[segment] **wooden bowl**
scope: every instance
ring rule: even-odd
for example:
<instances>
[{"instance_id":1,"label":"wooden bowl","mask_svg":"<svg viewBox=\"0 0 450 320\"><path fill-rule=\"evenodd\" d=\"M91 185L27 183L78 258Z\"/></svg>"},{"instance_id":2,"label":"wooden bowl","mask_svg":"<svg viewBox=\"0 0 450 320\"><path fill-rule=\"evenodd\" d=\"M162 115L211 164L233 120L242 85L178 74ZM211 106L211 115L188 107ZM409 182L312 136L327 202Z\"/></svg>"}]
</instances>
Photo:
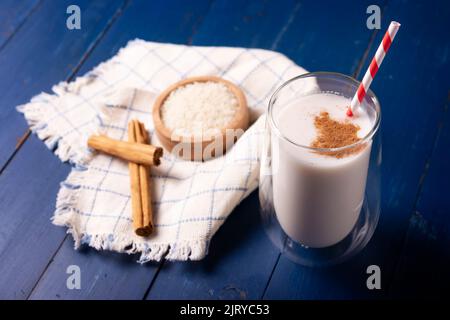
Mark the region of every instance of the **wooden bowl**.
<instances>
[{"instance_id":1,"label":"wooden bowl","mask_svg":"<svg viewBox=\"0 0 450 320\"><path fill-rule=\"evenodd\" d=\"M249 123L249 113L246 100L244 94L241 89L232 83L219 77L211 76L198 76L184 79L170 86L159 95L154 104L152 113L156 134L163 145L170 153L176 147L175 153L183 159L194 160L206 160L210 158L224 154L234 143L240 135L239 133L243 133L248 127ZM224 128L220 128L220 135L207 139L196 139L192 136L177 136L168 128L164 124L161 117L161 108L165 100L171 92L181 87L194 82L217 82L226 85L235 96L238 102L238 106L234 118Z\"/></svg>"}]
</instances>

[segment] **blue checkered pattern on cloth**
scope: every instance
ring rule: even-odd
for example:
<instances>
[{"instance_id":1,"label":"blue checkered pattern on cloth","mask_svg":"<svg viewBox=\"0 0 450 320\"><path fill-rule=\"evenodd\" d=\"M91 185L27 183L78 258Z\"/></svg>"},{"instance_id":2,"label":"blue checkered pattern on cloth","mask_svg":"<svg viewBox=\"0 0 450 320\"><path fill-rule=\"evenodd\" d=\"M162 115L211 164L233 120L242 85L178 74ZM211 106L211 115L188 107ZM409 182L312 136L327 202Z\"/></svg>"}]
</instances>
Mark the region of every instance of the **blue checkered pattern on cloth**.
<instances>
[{"instance_id":1,"label":"blue checkered pattern on cloth","mask_svg":"<svg viewBox=\"0 0 450 320\"><path fill-rule=\"evenodd\" d=\"M99 250L104 249L130 253L141 253L139 261L143 263L152 260L159 260L163 257L170 260L200 260L207 254L208 246L212 237L236 205L257 187L259 171L258 155L264 128L264 119L257 117L265 110L270 96L281 83L306 71L281 54L266 50L219 47L198 47L148 42L141 40L132 40L114 57L98 66L94 70L70 83L63 82L53 87L53 94L42 93L36 96L28 103L17 108L25 116L31 128L62 161L70 161L74 168L63 183L57 197L56 208L52 221L55 225L67 226L75 241L75 247L87 244ZM213 75L222 77L240 86L246 95L255 122L225 156L201 163L181 160L166 152L160 166L151 168L155 232L150 238L137 237L133 231L131 217L130 185L127 163L112 157L91 152L86 146L87 137L94 133L101 133L117 139L127 139L127 122L135 118L145 123L152 137L153 129L151 110L155 97L169 85L183 78L198 75ZM153 138L151 143L159 145L157 138Z\"/></svg>"}]
</instances>

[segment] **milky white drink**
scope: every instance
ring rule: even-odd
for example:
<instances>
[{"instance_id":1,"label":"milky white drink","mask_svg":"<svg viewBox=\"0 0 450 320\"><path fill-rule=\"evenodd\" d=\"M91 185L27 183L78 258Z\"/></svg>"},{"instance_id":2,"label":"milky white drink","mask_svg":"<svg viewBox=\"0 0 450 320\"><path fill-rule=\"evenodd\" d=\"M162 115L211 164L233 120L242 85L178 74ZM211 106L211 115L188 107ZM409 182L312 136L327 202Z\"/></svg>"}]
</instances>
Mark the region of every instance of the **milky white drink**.
<instances>
[{"instance_id":1,"label":"milky white drink","mask_svg":"<svg viewBox=\"0 0 450 320\"><path fill-rule=\"evenodd\" d=\"M348 155L339 157L321 154L298 146L310 146L317 137L318 131L314 123L315 117L322 112L328 112L331 119L341 122L348 121L360 127L357 133L358 138L363 138L369 133L373 126L373 122L365 111L360 108L358 114L352 118L346 117L346 109L350 104L350 100L338 95L327 93L318 93L297 99L278 113L274 120L281 134L295 144L281 138L277 134L272 134L273 159L273 198L276 215L281 226L288 236L303 245L316 248L326 247L337 243L347 236L354 226L359 216L363 202L371 145L370 141L363 147Z\"/></svg>"}]
</instances>

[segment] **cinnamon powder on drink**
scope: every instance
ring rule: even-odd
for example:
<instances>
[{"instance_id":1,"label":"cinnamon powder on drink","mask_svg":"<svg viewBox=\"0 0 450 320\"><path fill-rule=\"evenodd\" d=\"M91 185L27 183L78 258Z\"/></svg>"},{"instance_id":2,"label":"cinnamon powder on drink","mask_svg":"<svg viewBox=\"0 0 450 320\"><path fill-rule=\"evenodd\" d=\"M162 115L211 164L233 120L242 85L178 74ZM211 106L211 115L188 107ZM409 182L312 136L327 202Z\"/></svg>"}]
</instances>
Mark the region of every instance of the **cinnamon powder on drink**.
<instances>
[{"instance_id":1,"label":"cinnamon powder on drink","mask_svg":"<svg viewBox=\"0 0 450 320\"><path fill-rule=\"evenodd\" d=\"M317 138L312 142L311 147L316 148L338 148L353 144L361 140L357 135L360 128L359 126L349 122L341 122L331 119L328 112L321 112L315 119L314 124L318 132ZM365 145L357 145L359 146L340 151L336 151L318 152L318 153L338 158L342 158L355 153L362 149Z\"/></svg>"}]
</instances>

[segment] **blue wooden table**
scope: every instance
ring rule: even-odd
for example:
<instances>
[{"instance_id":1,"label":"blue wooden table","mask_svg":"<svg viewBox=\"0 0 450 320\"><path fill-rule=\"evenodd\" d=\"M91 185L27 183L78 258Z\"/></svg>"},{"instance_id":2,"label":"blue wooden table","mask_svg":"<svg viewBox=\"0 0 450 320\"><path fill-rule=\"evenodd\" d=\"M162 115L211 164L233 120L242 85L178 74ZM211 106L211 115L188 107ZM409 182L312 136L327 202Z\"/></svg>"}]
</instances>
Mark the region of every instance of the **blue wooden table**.
<instances>
[{"instance_id":1,"label":"blue wooden table","mask_svg":"<svg viewBox=\"0 0 450 320\"><path fill-rule=\"evenodd\" d=\"M202 1L143 1L135 0L87 1L1 0L0 8L0 297L16 299L75 299L79 298L168 299L176 298L199 299L321 299L423 297L439 297L450 293L450 62L450 4L446 1L319 1L315 0L239 1L218 0ZM348 262L331 268L313 269L295 265L278 252L267 238L259 221L257 193L253 194L238 206L214 238L207 258L199 262L177 263L165 262L140 265L135 262L138 257L84 248L75 252L72 237L50 222L59 185L69 172L70 166L59 161L35 135L29 133L26 122L15 108L43 90L49 92L53 84L81 75L113 55L131 39L140 38L147 40L197 45L214 45L256 47L280 51L310 71L335 71L361 78L384 32L366 28L366 9L371 4L378 4L382 12L382 30L386 29L390 20L400 20L402 27L372 87L380 99L383 111L382 133L383 137L382 202L381 218L374 236L367 248ZM67 265L78 265L82 271L82 290L67 290ZM368 290L366 267L374 263L381 268L381 290ZM66 8L75 3L81 8L81 30L68 30Z\"/></svg>"}]
</instances>

